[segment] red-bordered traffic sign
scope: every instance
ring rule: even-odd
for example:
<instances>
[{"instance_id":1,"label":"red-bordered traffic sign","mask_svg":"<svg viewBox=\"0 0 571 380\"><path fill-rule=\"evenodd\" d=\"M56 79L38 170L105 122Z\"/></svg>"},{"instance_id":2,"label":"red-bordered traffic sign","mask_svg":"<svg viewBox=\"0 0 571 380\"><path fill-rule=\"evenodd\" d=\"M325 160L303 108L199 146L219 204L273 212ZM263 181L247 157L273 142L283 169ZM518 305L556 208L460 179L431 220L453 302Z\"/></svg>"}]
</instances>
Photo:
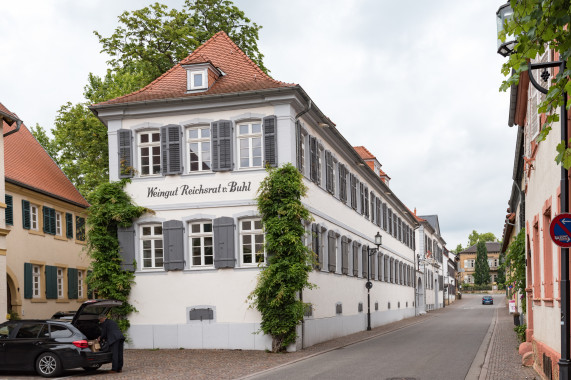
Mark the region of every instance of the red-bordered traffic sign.
<instances>
[{"instance_id":1,"label":"red-bordered traffic sign","mask_svg":"<svg viewBox=\"0 0 571 380\"><path fill-rule=\"evenodd\" d=\"M552 221L550 225L550 234L553 242L558 246L566 248L571 247L571 214L567 213L563 213L556 216Z\"/></svg>"}]
</instances>

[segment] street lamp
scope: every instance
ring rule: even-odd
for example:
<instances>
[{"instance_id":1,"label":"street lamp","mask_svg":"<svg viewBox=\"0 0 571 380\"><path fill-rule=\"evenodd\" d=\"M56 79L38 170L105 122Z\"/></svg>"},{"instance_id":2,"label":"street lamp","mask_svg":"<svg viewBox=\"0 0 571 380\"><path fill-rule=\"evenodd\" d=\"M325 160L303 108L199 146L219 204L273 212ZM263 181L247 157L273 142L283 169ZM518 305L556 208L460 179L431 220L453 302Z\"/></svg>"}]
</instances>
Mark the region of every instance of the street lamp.
<instances>
[{"instance_id":1,"label":"street lamp","mask_svg":"<svg viewBox=\"0 0 571 380\"><path fill-rule=\"evenodd\" d=\"M513 15L513 11L508 1L507 3L501 6L496 13L496 18L498 35L497 50L498 54L506 57L512 53L515 45L515 40L507 41L502 43L499 37L499 33L503 31L504 22L511 19Z\"/></svg>"},{"instance_id":2,"label":"street lamp","mask_svg":"<svg viewBox=\"0 0 571 380\"><path fill-rule=\"evenodd\" d=\"M370 290L373 285L370 279L370 256L379 251L379 248L382 243L382 237L378 231L374 238L374 243L377 247L376 251L371 252L370 248L371 247L367 246L367 254L368 252L367 261L368 266L367 275L367 283L366 283L368 303L367 320L367 330L370 331L371 329L371 324L370 301Z\"/></svg>"},{"instance_id":3,"label":"street lamp","mask_svg":"<svg viewBox=\"0 0 571 380\"><path fill-rule=\"evenodd\" d=\"M559 367L559 379L570 379L569 369L571 365L570 354L570 301L569 296L570 292L569 275L569 248L561 247L561 254L561 357L558 363ZM559 72L564 74L566 67L566 60L550 62L540 63L533 63L529 62L528 68L529 78L534 87L543 94L547 94L548 90L540 85L535 79L532 73L533 70L543 70L540 76L545 83L551 77L548 68L559 67ZM567 213L569 202L569 188L568 171L561 164L561 190L560 205L561 213ZM560 112L561 134L561 139L567 150L568 146L567 105L567 91L563 91L563 100ZM503 20L513 16L513 11L508 2L500 7L497 12L497 17L502 18L502 22L498 22L498 33L503 32ZM506 57L513 52L516 40L502 44L507 46L503 49L498 47L498 53Z\"/></svg>"}]
</instances>

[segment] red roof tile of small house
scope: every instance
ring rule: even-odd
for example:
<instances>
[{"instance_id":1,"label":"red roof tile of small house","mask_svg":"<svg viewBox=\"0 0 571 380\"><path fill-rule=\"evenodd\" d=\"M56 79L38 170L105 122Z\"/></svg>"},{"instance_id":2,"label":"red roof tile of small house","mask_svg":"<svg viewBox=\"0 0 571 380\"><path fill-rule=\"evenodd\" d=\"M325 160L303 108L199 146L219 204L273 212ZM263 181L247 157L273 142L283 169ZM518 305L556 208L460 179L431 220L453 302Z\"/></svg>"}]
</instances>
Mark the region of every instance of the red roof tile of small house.
<instances>
[{"instance_id":1,"label":"red roof tile of small house","mask_svg":"<svg viewBox=\"0 0 571 380\"><path fill-rule=\"evenodd\" d=\"M55 162L43 148L23 123L19 131L4 138L4 154L5 176L6 181L16 184L82 207L89 207L88 203L79 192ZM15 129L15 125L9 126L3 121L3 133ZM9 112L0 102L0 108L5 112Z\"/></svg>"},{"instance_id":2,"label":"red roof tile of small house","mask_svg":"<svg viewBox=\"0 0 571 380\"><path fill-rule=\"evenodd\" d=\"M362 159L365 160L376 159L376 157L369 151L363 146L358 146L354 147L355 151L359 154Z\"/></svg>"},{"instance_id":3,"label":"red roof tile of small house","mask_svg":"<svg viewBox=\"0 0 571 380\"><path fill-rule=\"evenodd\" d=\"M261 70L229 37L224 31L220 31L175 66L148 85L137 91L96 105L118 104L153 100L179 98L208 95L235 93L284 87L293 87L297 85L274 80ZM187 93L187 72L183 66L202 63L209 63L213 66L222 70L225 74L219 77L206 91Z\"/></svg>"}]
</instances>

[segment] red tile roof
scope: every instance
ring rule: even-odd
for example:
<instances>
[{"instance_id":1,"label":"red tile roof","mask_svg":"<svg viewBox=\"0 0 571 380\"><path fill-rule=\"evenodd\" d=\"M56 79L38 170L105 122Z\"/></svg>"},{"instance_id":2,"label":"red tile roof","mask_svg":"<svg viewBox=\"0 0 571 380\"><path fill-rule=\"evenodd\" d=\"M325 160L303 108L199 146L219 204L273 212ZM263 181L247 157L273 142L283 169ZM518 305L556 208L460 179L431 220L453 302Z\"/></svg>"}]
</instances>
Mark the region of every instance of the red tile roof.
<instances>
[{"instance_id":1,"label":"red tile roof","mask_svg":"<svg viewBox=\"0 0 571 380\"><path fill-rule=\"evenodd\" d=\"M358 146L354 147L355 151L359 154L362 159L365 160L376 159L376 157L369 151L363 146Z\"/></svg>"},{"instance_id":2,"label":"red tile roof","mask_svg":"<svg viewBox=\"0 0 571 380\"><path fill-rule=\"evenodd\" d=\"M4 160L6 181L11 182L83 207L89 207L88 203L49 155L23 123L19 131L8 136L4 140ZM10 127L3 121L3 133L15 129L15 124ZM9 112L0 102L0 109L5 112Z\"/></svg>"},{"instance_id":3,"label":"red tile roof","mask_svg":"<svg viewBox=\"0 0 571 380\"><path fill-rule=\"evenodd\" d=\"M293 87L297 85L281 82L273 79L263 72L228 36L225 32L220 31L171 69L145 87L136 92L103 102L96 105L118 104L153 100L199 96L205 95L234 93L285 87ZM225 74L217 79L215 83L206 91L187 93L187 73L183 65L198 64L201 63L209 63L222 70Z\"/></svg>"}]
</instances>

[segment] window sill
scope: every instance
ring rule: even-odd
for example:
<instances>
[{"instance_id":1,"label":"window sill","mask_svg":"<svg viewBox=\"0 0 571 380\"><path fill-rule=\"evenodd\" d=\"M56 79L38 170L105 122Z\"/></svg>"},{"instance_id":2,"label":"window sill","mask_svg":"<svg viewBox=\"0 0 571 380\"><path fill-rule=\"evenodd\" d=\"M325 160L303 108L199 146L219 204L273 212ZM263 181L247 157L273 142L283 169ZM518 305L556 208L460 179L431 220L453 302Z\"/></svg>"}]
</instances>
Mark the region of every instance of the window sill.
<instances>
[{"instance_id":1,"label":"window sill","mask_svg":"<svg viewBox=\"0 0 571 380\"><path fill-rule=\"evenodd\" d=\"M46 303L48 302L46 298L34 298L30 299L31 303Z\"/></svg>"},{"instance_id":2,"label":"window sill","mask_svg":"<svg viewBox=\"0 0 571 380\"><path fill-rule=\"evenodd\" d=\"M553 307L554 306L554 302L553 298L544 298L543 300L545 304L545 306L549 307Z\"/></svg>"},{"instance_id":3,"label":"window sill","mask_svg":"<svg viewBox=\"0 0 571 380\"><path fill-rule=\"evenodd\" d=\"M66 241L68 240L67 238L60 235L56 235L55 234L54 239L62 241Z\"/></svg>"},{"instance_id":4,"label":"window sill","mask_svg":"<svg viewBox=\"0 0 571 380\"><path fill-rule=\"evenodd\" d=\"M45 234L44 233L37 230L35 230L29 229L29 233L35 235L41 236L45 236Z\"/></svg>"},{"instance_id":5,"label":"window sill","mask_svg":"<svg viewBox=\"0 0 571 380\"><path fill-rule=\"evenodd\" d=\"M78 240L76 238L75 242L76 244L85 245L87 244L86 241Z\"/></svg>"}]
</instances>

